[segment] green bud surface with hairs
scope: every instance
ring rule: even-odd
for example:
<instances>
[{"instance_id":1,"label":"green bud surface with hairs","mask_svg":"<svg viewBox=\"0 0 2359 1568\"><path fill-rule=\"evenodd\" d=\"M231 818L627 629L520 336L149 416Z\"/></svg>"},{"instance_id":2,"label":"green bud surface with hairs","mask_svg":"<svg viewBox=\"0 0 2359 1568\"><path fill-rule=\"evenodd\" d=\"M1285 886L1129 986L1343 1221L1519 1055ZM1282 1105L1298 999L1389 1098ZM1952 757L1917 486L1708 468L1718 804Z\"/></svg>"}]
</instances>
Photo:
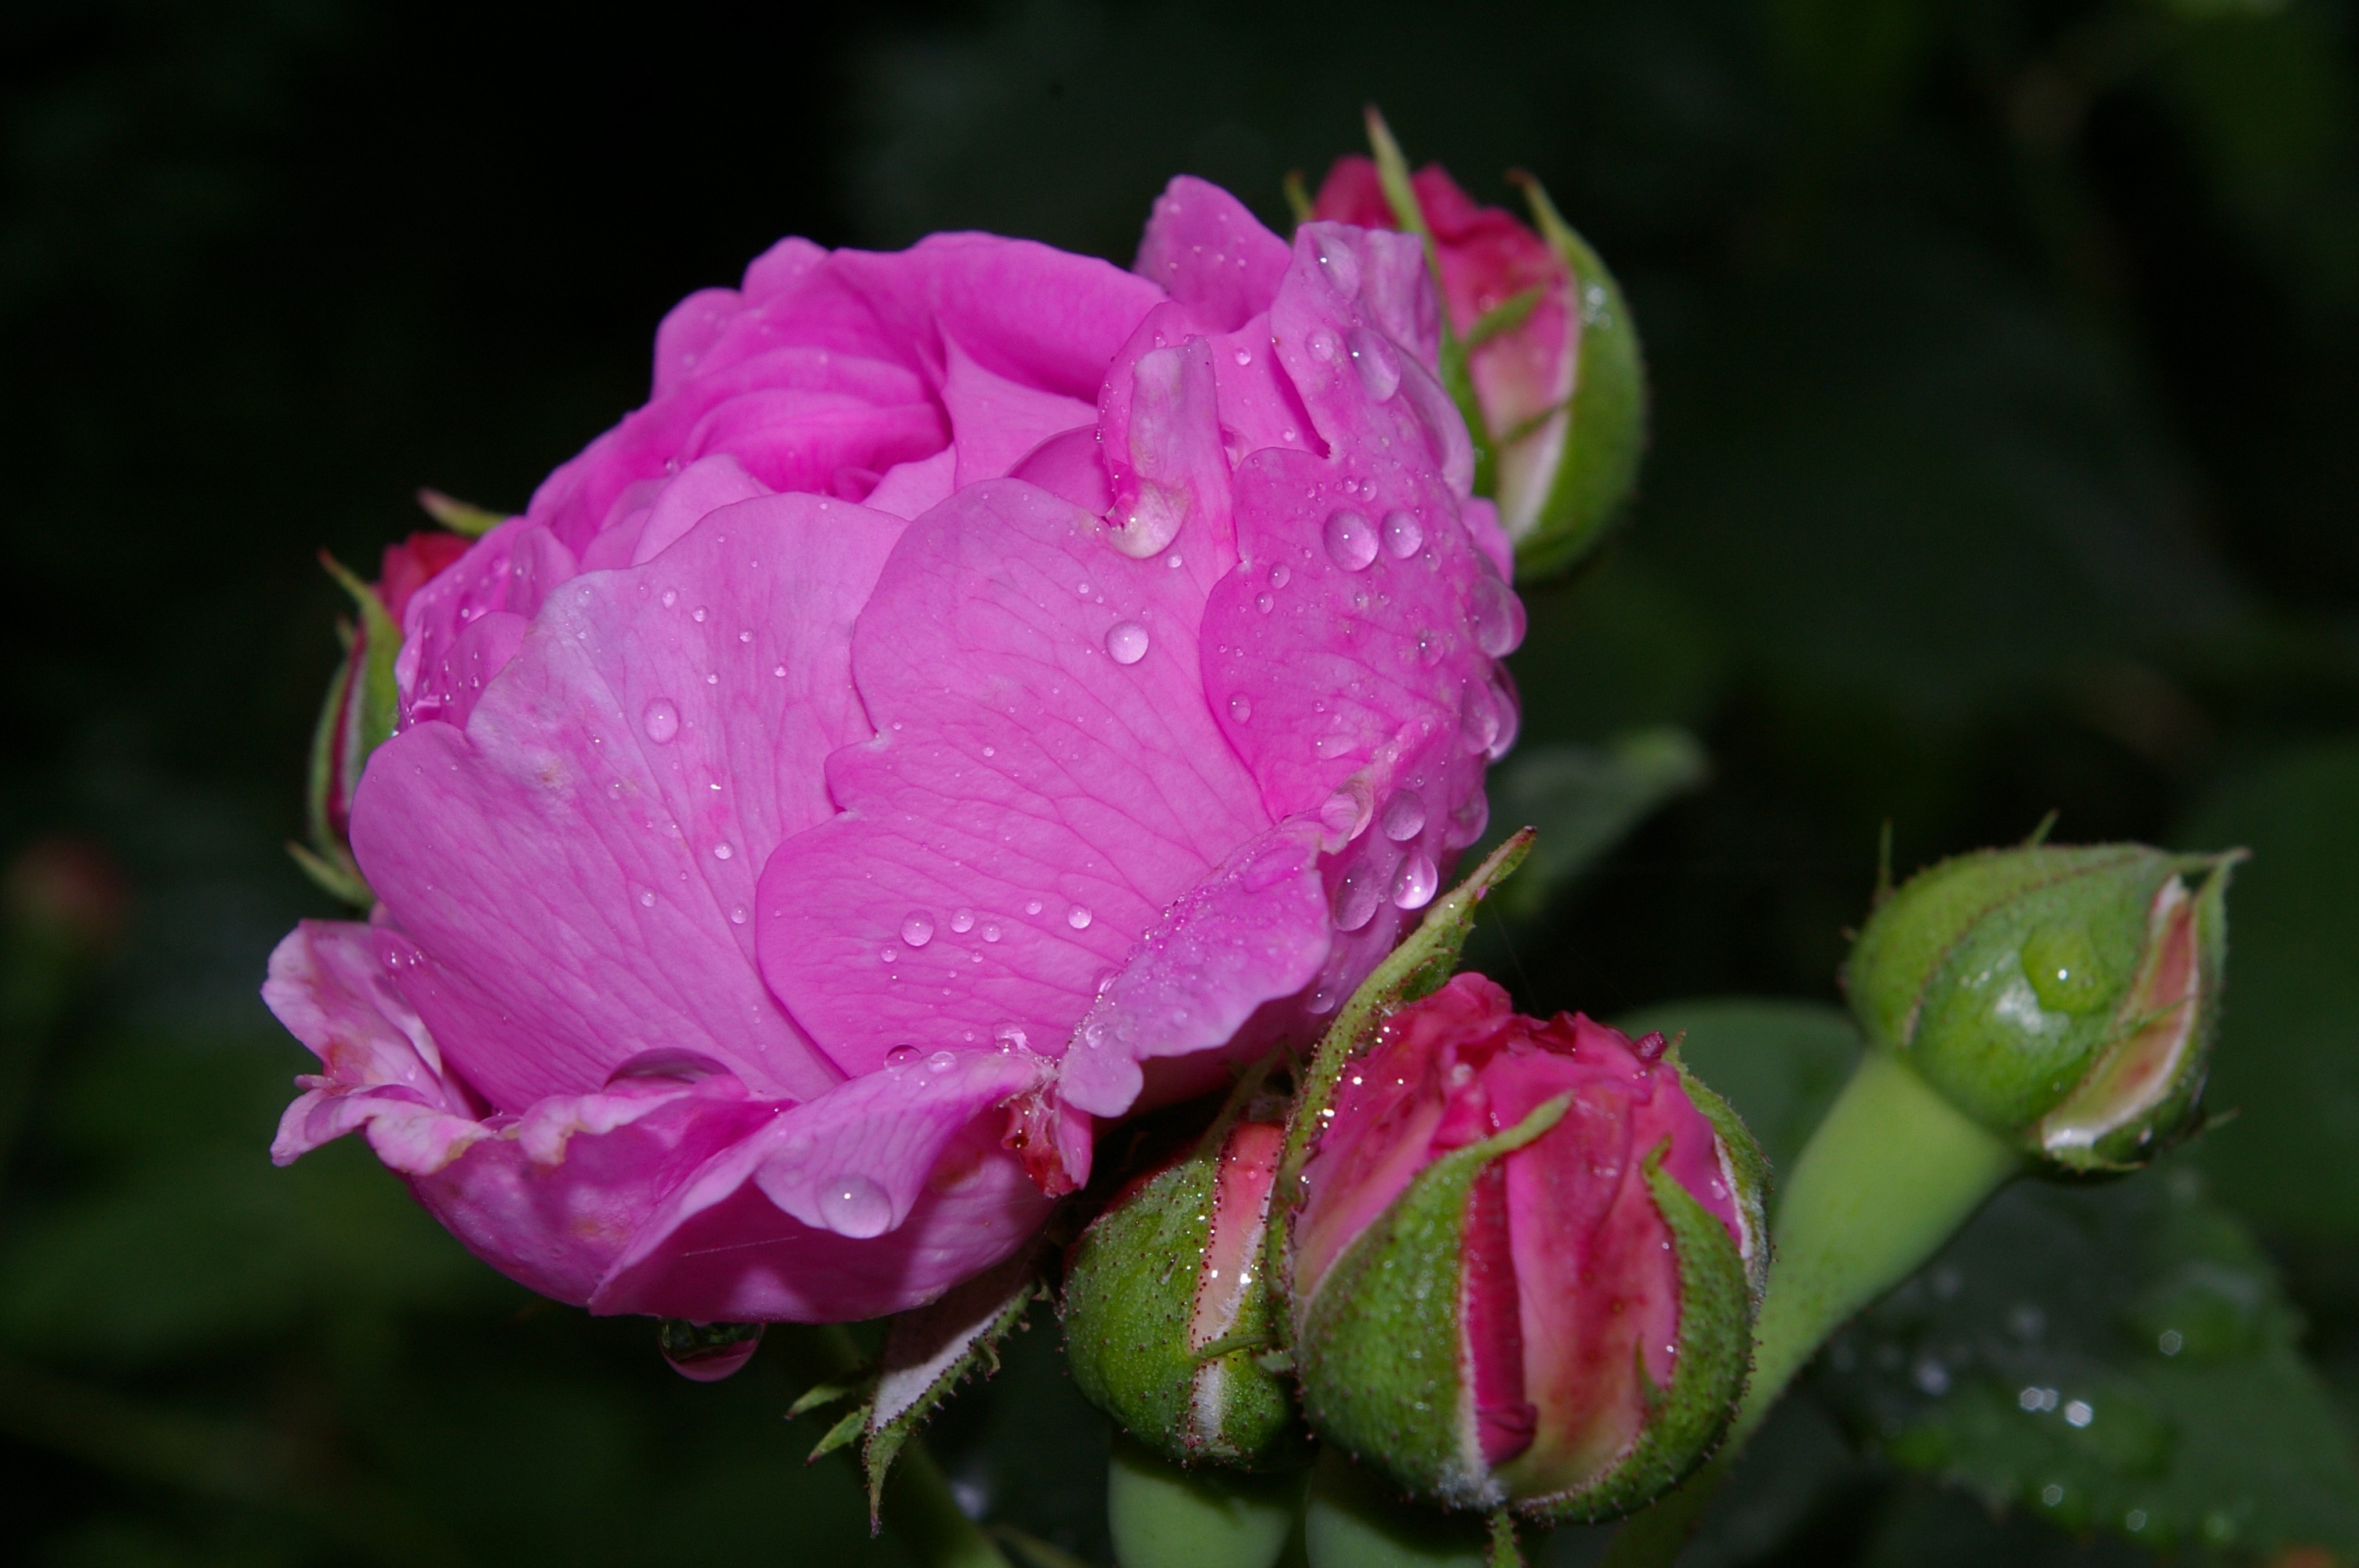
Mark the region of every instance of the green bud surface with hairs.
<instances>
[{"instance_id":1,"label":"green bud surface with hairs","mask_svg":"<svg viewBox=\"0 0 2359 1568\"><path fill-rule=\"evenodd\" d=\"M2203 1080L2225 961L2225 891L2239 852L2188 856L2130 844L2067 848L2033 845L1961 856L1923 871L1878 905L1845 966L1845 986L1872 1045L1893 1052L1962 1112L2035 1155L2071 1171L2133 1169L2190 1126Z\"/></svg>"}]
</instances>

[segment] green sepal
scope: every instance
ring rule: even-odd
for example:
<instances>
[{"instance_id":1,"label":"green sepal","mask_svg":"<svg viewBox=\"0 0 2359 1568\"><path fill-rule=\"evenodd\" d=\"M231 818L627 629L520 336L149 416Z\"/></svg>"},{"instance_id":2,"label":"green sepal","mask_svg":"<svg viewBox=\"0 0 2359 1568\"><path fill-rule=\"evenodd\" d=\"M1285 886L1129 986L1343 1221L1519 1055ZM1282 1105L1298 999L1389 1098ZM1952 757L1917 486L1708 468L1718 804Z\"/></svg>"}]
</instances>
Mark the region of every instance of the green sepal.
<instances>
[{"instance_id":1,"label":"green sepal","mask_svg":"<svg viewBox=\"0 0 2359 1568\"><path fill-rule=\"evenodd\" d=\"M1740 1250L1755 1306L1766 1291L1772 1252L1767 1211L1774 1184L1768 1160L1761 1145L1732 1105L1689 1069L1675 1044L1666 1054L1690 1102L1712 1123L1717 1144L1734 1183L1734 1194L1745 1239Z\"/></svg>"},{"instance_id":2,"label":"green sepal","mask_svg":"<svg viewBox=\"0 0 2359 1568\"><path fill-rule=\"evenodd\" d=\"M874 1369L863 1368L857 1375L844 1379L818 1383L808 1390L788 1407L786 1417L792 1419L821 1407L856 1395L872 1396L875 1379ZM861 1411L865 1414L865 1398Z\"/></svg>"},{"instance_id":3,"label":"green sepal","mask_svg":"<svg viewBox=\"0 0 2359 1568\"><path fill-rule=\"evenodd\" d=\"M1395 1009L1438 990L1454 970L1471 931L1476 906L1526 859L1536 833L1527 827L1509 836L1448 894L1430 906L1420 925L1385 958L1345 1002L1313 1054L1288 1119L1284 1152L1273 1187L1264 1276L1274 1281L1291 1277L1286 1267L1289 1216L1300 1198L1303 1170L1330 1109L1336 1087L1349 1060L1371 1044Z\"/></svg>"},{"instance_id":4,"label":"green sepal","mask_svg":"<svg viewBox=\"0 0 2359 1568\"><path fill-rule=\"evenodd\" d=\"M1514 1127L1443 1156L1421 1172L1337 1260L1309 1303L1295 1303L1305 1414L1321 1437L1379 1469L1420 1499L1461 1509L1495 1508L1506 1498L1479 1456L1466 1381L1462 1311L1462 1248L1466 1214L1474 1182L1491 1162L1539 1138L1562 1119L1573 1098L1567 1093L1544 1103Z\"/></svg>"},{"instance_id":5,"label":"green sepal","mask_svg":"<svg viewBox=\"0 0 2359 1568\"><path fill-rule=\"evenodd\" d=\"M1669 1390L1650 1390L1648 1418L1633 1447L1606 1473L1574 1492L1519 1499L1515 1509L1526 1518L1555 1524L1598 1521L1628 1514L1675 1487L1706 1459L1734 1419L1749 1369L1757 1286L1746 1261L1721 1222L1661 1167L1669 1144L1667 1139L1644 1160L1643 1173L1658 1214L1670 1232L1680 1276L1679 1349ZM1737 1149L1748 1149L1757 1167L1759 1152L1732 1112L1727 1114L1735 1134L1721 1133L1735 1164ZM1516 1466L1511 1460L1501 1471L1512 1486Z\"/></svg>"},{"instance_id":6,"label":"green sepal","mask_svg":"<svg viewBox=\"0 0 2359 1568\"><path fill-rule=\"evenodd\" d=\"M1264 1075L1255 1071L1240 1081L1225 1107L1186 1157L1159 1172L1090 1224L1068 1254L1060 1301L1069 1369L1078 1389L1143 1446L1170 1463L1262 1469L1296 1461L1302 1447L1289 1385L1264 1355L1277 1338L1266 1267L1245 1292L1230 1332L1200 1350L1191 1344L1201 1267L1211 1242L1222 1153L1245 1106L1259 1089ZM1208 1427L1202 1417L1209 1405L1221 1411L1218 1422Z\"/></svg>"},{"instance_id":7,"label":"green sepal","mask_svg":"<svg viewBox=\"0 0 2359 1568\"><path fill-rule=\"evenodd\" d=\"M860 1437L865 1428L870 1411L869 1406L864 1403L844 1414L816 1444L807 1457L806 1464L815 1462L827 1454L848 1445Z\"/></svg>"},{"instance_id":8,"label":"green sepal","mask_svg":"<svg viewBox=\"0 0 2359 1568\"><path fill-rule=\"evenodd\" d=\"M441 527L468 537L479 537L506 520L504 514L457 499L430 487L422 487L415 493L419 503Z\"/></svg>"},{"instance_id":9,"label":"green sepal","mask_svg":"<svg viewBox=\"0 0 2359 1568\"><path fill-rule=\"evenodd\" d=\"M1445 306L1439 312L1438 377L1461 413L1473 446L1473 492L1487 497L1495 492L1497 472L1496 442L1481 407L1471 374L1468 342L1457 336ZM1365 112L1367 133L1381 185L1398 227L1421 241L1438 300L1445 298L1437 245L1416 197L1407 159L1378 110L1371 104Z\"/></svg>"},{"instance_id":10,"label":"green sepal","mask_svg":"<svg viewBox=\"0 0 2359 1568\"><path fill-rule=\"evenodd\" d=\"M931 1303L897 1315L887 1332L870 1400L862 1412L863 1462L870 1500L872 1534L881 1529L880 1501L897 1454L962 1380L980 1368L988 1375L998 1370L997 1344L1017 1326L1032 1303L1045 1293L1029 1249L957 1286Z\"/></svg>"},{"instance_id":11,"label":"green sepal","mask_svg":"<svg viewBox=\"0 0 2359 1568\"><path fill-rule=\"evenodd\" d=\"M1633 490L1647 437L1647 384L1642 347L1621 286L1593 248L1564 221L1537 179L1520 175L1538 232L1571 273L1574 304L1582 327L1562 454L1539 512L1516 541L1517 579L1527 582L1561 572L1589 554L1602 542Z\"/></svg>"},{"instance_id":12,"label":"green sepal","mask_svg":"<svg viewBox=\"0 0 2359 1568\"><path fill-rule=\"evenodd\" d=\"M346 653L330 684L314 729L307 777L306 812L310 846L288 845L289 853L309 877L332 895L364 910L376 902L332 816L330 797L341 778L346 790L356 783L370 754L391 735L397 715L398 694L393 666L403 638L375 590L323 551L321 564L353 599L359 614L358 625L339 624Z\"/></svg>"},{"instance_id":13,"label":"green sepal","mask_svg":"<svg viewBox=\"0 0 2359 1568\"><path fill-rule=\"evenodd\" d=\"M376 590L323 551L320 558L326 570L352 597L361 618L352 656L358 661L350 676L355 682L345 744L350 766L345 777L357 781L360 764L392 734L398 717L398 693L394 666L404 638L400 628L393 622Z\"/></svg>"},{"instance_id":14,"label":"green sepal","mask_svg":"<svg viewBox=\"0 0 2359 1568\"><path fill-rule=\"evenodd\" d=\"M2186 1122L2201 1081L2202 1056L2224 955L2224 885L2234 856L2173 854L2133 843L2086 847L2027 846L1958 856L1920 873L1876 906L1845 964L1845 988L1872 1045L1894 1052L1960 1110L2032 1152L2072 1168L2122 1168L2144 1162ZM2190 873L2207 876L2195 895L2205 915L2200 1037L2171 1092L2102 1147L2060 1154L2043 1147L2040 1128L2147 1021L2124 1008L2148 942L2150 909L2167 882Z\"/></svg>"}]
</instances>

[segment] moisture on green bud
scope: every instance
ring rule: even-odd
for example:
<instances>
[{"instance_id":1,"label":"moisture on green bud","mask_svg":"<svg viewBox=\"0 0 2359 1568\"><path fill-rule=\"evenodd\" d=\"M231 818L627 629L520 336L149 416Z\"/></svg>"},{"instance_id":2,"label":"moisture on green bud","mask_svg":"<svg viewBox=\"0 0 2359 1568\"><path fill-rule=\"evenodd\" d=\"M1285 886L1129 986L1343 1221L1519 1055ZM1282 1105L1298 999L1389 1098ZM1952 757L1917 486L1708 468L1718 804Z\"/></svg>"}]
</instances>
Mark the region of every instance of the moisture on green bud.
<instances>
[{"instance_id":1,"label":"moisture on green bud","mask_svg":"<svg viewBox=\"0 0 2359 1568\"><path fill-rule=\"evenodd\" d=\"M1923 871L1879 904L1854 947L1843 977L1852 1004L1873 1044L1895 1053L1958 1108L2055 1165L2083 1171L2135 1168L2192 1123L2205 1073L2225 958L2225 891L2240 852L2178 855L2137 845L2033 846L1961 856Z\"/></svg>"},{"instance_id":2,"label":"moisture on green bud","mask_svg":"<svg viewBox=\"0 0 2359 1568\"><path fill-rule=\"evenodd\" d=\"M1261 1271L1269 1200L1285 1130L1273 1120L1223 1120L1190 1154L1133 1187L1082 1233L1068 1259L1062 1306L1070 1367L1077 1386L1145 1446L1172 1462L1261 1468L1295 1455L1299 1443L1290 1389L1275 1368L1270 1294Z\"/></svg>"}]
</instances>

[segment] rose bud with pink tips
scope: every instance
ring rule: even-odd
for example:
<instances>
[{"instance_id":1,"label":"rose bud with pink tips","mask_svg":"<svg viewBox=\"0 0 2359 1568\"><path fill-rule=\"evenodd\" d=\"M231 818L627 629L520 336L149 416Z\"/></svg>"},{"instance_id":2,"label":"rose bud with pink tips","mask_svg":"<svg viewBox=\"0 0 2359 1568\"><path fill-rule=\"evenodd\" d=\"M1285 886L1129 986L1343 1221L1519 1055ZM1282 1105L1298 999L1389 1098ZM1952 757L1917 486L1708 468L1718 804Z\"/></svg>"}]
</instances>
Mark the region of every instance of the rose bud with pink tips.
<instances>
[{"instance_id":1,"label":"rose bud with pink tips","mask_svg":"<svg viewBox=\"0 0 2359 1568\"><path fill-rule=\"evenodd\" d=\"M1441 366L1474 436L1479 456L1478 493L1495 500L1525 577L1563 569L1595 547L1632 491L1646 438L1647 390L1642 351L1619 285L1595 252L1562 219L1538 183L1521 175L1537 228L1473 200L1438 163L1411 175L1380 118L1371 112L1369 130L1378 159L1346 156L1331 168L1310 210L1312 218L1418 231L1430 243L1450 330Z\"/></svg>"},{"instance_id":2,"label":"rose bud with pink tips","mask_svg":"<svg viewBox=\"0 0 2359 1568\"><path fill-rule=\"evenodd\" d=\"M1767 1261L1759 1151L1731 1110L1682 1068L1658 1034L1636 1042L1577 1014L1544 1021L1516 1016L1504 990L1479 975L1464 974L1390 1018L1375 1047L1348 1065L1305 1182L1292 1232L1292 1307L1304 1411L1314 1430L1423 1501L1559 1523L1627 1513L1673 1486L1703 1458L1728 1425L1747 1375L1751 1326Z\"/></svg>"},{"instance_id":3,"label":"rose bud with pink tips","mask_svg":"<svg viewBox=\"0 0 2359 1568\"><path fill-rule=\"evenodd\" d=\"M1223 190L1183 178L1157 202L1135 270L987 234L940 235L890 255L781 242L731 287L691 295L657 332L652 395L408 598L385 681L393 735L369 755L350 805L351 851L376 906L368 923L305 922L273 954L266 1000L322 1063L280 1125L278 1160L355 1130L481 1259L560 1301L708 1323L864 1319L926 1303L1027 1246L1055 1197L1085 1179L1099 1123L1216 1086L1233 1063L1310 1036L1410 925L1485 821L1484 771L1514 741L1517 707L1500 660L1521 633L1506 538L1472 494L1473 445L1438 373L1440 306L1413 238L1321 222L1281 241Z\"/></svg>"}]
</instances>

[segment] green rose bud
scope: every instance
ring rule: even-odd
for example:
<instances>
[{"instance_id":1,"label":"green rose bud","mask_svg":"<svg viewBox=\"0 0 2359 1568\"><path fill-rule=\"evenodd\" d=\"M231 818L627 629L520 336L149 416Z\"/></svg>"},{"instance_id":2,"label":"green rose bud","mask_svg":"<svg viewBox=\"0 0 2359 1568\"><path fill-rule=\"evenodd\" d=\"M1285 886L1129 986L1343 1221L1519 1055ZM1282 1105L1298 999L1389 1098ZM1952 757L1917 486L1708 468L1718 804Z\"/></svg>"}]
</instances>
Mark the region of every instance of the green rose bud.
<instances>
[{"instance_id":1,"label":"green rose bud","mask_svg":"<svg viewBox=\"0 0 2359 1568\"><path fill-rule=\"evenodd\" d=\"M1275 1120L1223 1119L1190 1154L1133 1187L1084 1231L1069 1256L1062 1308L1071 1370L1080 1390L1151 1450L1175 1462L1262 1467L1288 1455L1296 1435L1293 1405L1285 1383L1262 1363L1272 1352L1269 1293L1261 1273L1269 1197L1285 1131Z\"/></svg>"},{"instance_id":2,"label":"green rose bud","mask_svg":"<svg viewBox=\"0 0 2359 1568\"><path fill-rule=\"evenodd\" d=\"M2071 848L2033 846L1961 856L1921 872L1878 906L1853 949L1843 977L1853 1007L1873 1044L1894 1053L1961 1111L2049 1162L2074 1171L2133 1169L2190 1125L2204 1077L2225 959L2225 891L2240 853L2174 855L2136 844Z\"/></svg>"}]
</instances>

